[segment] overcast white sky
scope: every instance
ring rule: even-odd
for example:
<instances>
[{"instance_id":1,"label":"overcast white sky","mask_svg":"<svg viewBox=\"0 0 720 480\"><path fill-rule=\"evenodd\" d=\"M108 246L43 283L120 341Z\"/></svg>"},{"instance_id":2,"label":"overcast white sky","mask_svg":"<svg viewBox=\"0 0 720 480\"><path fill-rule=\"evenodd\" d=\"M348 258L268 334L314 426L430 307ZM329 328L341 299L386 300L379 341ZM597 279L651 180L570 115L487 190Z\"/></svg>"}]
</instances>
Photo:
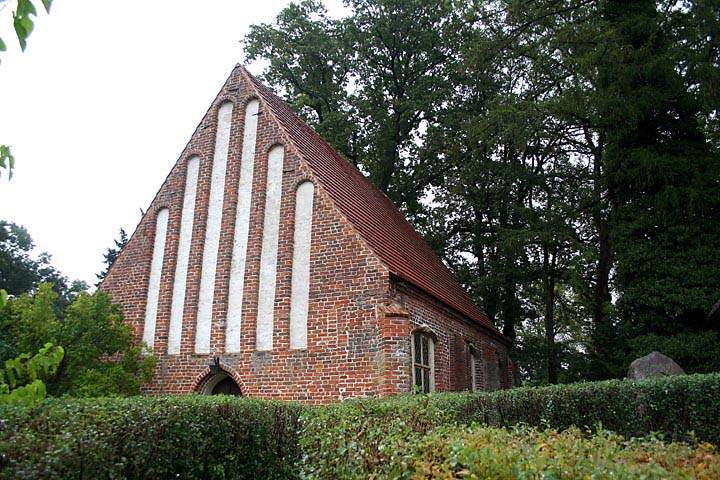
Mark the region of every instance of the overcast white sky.
<instances>
[{"instance_id":1,"label":"overcast white sky","mask_svg":"<svg viewBox=\"0 0 720 480\"><path fill-rule=\"evenodd\" d=\"M37 244L36 252L47 251L53 256L53 264L71 279L82 279L92 285L102 266L102 255L123 226L130 235L140 219L140 208L146 209L214 97L236 63L243 60L240 40L253 23L270 22L289 1L191 0L54 0L51 15L40 12L26 51L21 54L12 28L11 12L15 2L11 0L0 14L0 36L8 45L8 51L0 54L0 144L10 144L17 162L13 180L0 179L0 218L26 226ZM333 16L343 14L341 0L331 0L324 2ZM251 72L260 73L261 65L250 65Z\"/></svg>"}]
</instances>

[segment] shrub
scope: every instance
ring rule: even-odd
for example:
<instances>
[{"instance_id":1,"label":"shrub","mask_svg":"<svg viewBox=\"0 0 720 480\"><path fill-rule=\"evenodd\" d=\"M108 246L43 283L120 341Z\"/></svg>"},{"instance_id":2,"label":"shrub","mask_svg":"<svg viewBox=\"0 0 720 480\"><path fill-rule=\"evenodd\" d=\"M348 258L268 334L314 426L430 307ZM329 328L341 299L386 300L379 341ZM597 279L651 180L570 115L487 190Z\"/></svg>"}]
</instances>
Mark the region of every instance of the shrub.
<instances>
[{"instance_id":1,"label":"shrub","mask_svg":"<svg viewBox=\"0 0 720 480\"><path fill-rule=\"evenodd\" d=\"M467 425L475 423L498 427L525 425L562 430L573 426L583 429L602 427L629 438L643 436L655 431L669 440L698 440L720 443L720 374L670 377L643 381L609 381L535 388L521 388L490 393L464 394L451 393L431 395L348 401L342 404L316 409L302 416L301 449L304 453L302 463L304 470L310 478L364 478L363 472L371 472L397 464L398 460L409 448L408 442L443 426Z\"/></svg>"},{"instance_id":2,"label":"shrub","mask_svg":"<svg viewBox=\"0 0 720 480\"><path fill-rule=\"evenodd\" d=\"M0 406L0 478L171 478L296 478L319 479L392 478L397 475L465 476L465 470L482 478L483 469L498 467L498 472L538 479L541 471L549 478L561 467L582 478L595 463L599 479L627 471L629 478L645 474L650 478L699 474L708 464L717 470L717 460L710 448L696 441L720 442L720 374L672 377L641 382L613 381L538 388L526 388L490 393L438 394L349 401L342 404L316 407L241 398L195 396L80 399L51 399L31 407ZM631 440L654 431L663 440L687 440L697 446L665 445L658 440ZM613 470L612 461L619 458L627 470ZM595 437L580 433L596 430L600 424L604 430ZM608 429L629 440L607 434ZM517 428L512 433L495 427Z\"/></svg>"},{"instance_id":3,"label":"shrub","mask_svg":"<svg viewBox=\"0 0 720 480\"><path fill-rule=\"evenodd\" d=\"M627 440L612 433L600 430L589 436L575 428L559 433L553 429L542 431L526 427L517 427L512 430L474 427L468 430L458 429L442 429L415 442L406 461L393 465L386 478L441 479L472 478L483 479L557 479L616 478L623 479L678 478L710 480L720 478L720 459L716 454L714 445L706 444L691 446L676 443L666 444L654 438Z\"/></svg>"},{"instance_id":4,"label":"shrub","mask_svg":"<svg viewBox=\"0 0 720 480\"><path fill-rule=\"evenodd\" d=\"M293 478L297 455L297 421L301 406L293 404L228 397L185 396L152 398L146 397L73 400L61 399L49 400L35 408L5 407L0 412L2 420L0 435L0 478L75 478L79 479L154 478Z\"/></svg>"}]
</instances>

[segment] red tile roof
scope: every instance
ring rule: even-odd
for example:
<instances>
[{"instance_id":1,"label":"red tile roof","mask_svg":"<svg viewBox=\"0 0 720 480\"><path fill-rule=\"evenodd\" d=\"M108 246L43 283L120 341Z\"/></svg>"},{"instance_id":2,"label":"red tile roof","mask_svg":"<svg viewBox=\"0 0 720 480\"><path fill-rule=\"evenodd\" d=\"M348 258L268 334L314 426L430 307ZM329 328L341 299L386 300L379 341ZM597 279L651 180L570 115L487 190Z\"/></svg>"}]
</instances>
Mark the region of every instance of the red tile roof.
<instances>
[{"instance_id":1,"label":"red tile roof","mask_svg":"<svg viewBox=\"0 0 720 480\"><path fill-rule=\"evenodd\" d=\"M473 302L452 273L393 203L354 166L339 154L310 127L282 100L246 70L240 67L289 138L336 205L380 259L389 269L392 274L416 286L448 306L473 320L486 329L503 338L491 321Z\"/></svg>"}]
</instances>

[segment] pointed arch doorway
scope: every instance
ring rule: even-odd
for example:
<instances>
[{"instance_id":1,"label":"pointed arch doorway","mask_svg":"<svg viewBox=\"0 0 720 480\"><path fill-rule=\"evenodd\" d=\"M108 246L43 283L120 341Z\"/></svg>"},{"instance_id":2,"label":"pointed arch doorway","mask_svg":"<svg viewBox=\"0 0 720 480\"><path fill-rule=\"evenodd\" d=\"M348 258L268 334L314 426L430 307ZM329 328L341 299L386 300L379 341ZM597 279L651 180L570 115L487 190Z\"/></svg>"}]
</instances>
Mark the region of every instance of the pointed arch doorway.
<instances>
[{"instance_id":1,"label":"pointed arch doorway","mask_svg":"<svg viewBox=\"0 0 720 480\"><path fill-rule=\"evenodd\" d=\"M209 395L227 395L242 396L242 391L234 376L222 367L218 357L210 365L210 372L203 381L201 381L197 389L200 394Z\"/></svg>"},{"instance_id":2,"label":"pointed arch doorway","mask_svg":"<svg viewBox=\"0 0 720 480\"><path fill-rule=\"evenodd\" d=\"M235 380L225 373L221 373L210 378L203 389L203 394L212 395L230 395L241 396L242 394L239 386Z\"/></svg>"}]
</instances>

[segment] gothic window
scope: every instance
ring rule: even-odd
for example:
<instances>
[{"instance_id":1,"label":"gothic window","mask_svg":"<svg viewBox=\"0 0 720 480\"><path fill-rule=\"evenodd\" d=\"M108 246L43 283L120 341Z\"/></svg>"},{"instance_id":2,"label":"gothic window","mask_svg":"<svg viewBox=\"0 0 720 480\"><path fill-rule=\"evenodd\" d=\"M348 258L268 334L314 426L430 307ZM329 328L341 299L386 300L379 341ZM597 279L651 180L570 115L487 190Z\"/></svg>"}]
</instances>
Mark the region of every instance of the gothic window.
<instances>
[{"instance_id":1,"label":"gothic window","mask_svg":"<svg viewBox=\"0 0 720 480\"><path fill-rule=\"evenodd\" d=\"M426 332L418 331L413 333L412 351L413 359L413 386L415 392L420 393L428 393L434 391L434 343L432 337Z\"/></svg>"}]
</instances>

